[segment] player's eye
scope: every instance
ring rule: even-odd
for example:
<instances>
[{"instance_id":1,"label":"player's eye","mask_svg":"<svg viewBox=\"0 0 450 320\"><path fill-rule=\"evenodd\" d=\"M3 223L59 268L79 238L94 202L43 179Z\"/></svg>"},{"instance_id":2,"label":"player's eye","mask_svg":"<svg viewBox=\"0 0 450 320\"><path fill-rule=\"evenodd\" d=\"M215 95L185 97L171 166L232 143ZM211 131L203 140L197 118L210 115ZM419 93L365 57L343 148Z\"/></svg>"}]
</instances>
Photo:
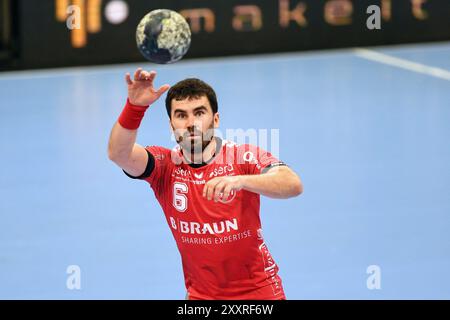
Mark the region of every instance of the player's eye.
<instances>
[{"instance_id":1,"label":"player's eye","mask_svg":"<svg viewBox=\"0 0 450 320\"><path fill-rule=\"evenodd\" d=\"M186 115L181 113L178 113L177 115L177 119L178 118L182 119L186 117Z\"/></svg>"},{"instance_id":2,"label":"player's eye","mask_svg":"<svg viewBox=\"0 0 450 320\"><path fill-rule=\"evenodd\" d=\"M196 116L200 116L204 114L204 112L202 111L198 111L196 114Z\"/></svg>"}]
</instances>

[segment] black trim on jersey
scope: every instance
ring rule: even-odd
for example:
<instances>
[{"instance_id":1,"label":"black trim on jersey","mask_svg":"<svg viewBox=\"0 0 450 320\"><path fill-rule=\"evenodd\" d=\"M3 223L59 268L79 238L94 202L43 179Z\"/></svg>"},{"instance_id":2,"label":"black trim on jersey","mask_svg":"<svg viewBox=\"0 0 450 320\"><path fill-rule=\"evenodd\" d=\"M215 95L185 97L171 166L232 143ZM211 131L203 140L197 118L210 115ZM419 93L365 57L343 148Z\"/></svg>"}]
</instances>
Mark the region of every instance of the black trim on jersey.
<instances>
[{"instance_id":1,"label":"black trim on jersey","mask_svg":"<svg viewBox=\"0 0 450 320\"><path fill-rule=\"evenodd\" d=\"M133 176L132 176L129 174L124 170L123 171L129 178L134 179L144 179L149 177L153 171L155 166L155 159L153 155L146 149L148 156L148 160L144 173L137 177Z\"/></svg>"},{"instance_id":2,"label":"black trim on jersey","mask_svg":"<svg viewBox=\"0 0 450 320\"><path fill-rule=\"evenodd\" d=\"M274 167L283 166L289 166L283 162L279 161L281 162L278 162L270 164L264 168L262 169L261 173L265 173L270 169Z\"/></svg>"},{"instance_id":3,"label":"black trim on jersey","mask_svg":"<svg viewBox=\"0 0 450 320\"><path fill-rule=\"evenodd\" d=\"M199 164L192 163L194 164L188 164L190 167L195 168L199 168L204 166L208 164L209 163L203 162Z\"/></svg>"}]
</instances>

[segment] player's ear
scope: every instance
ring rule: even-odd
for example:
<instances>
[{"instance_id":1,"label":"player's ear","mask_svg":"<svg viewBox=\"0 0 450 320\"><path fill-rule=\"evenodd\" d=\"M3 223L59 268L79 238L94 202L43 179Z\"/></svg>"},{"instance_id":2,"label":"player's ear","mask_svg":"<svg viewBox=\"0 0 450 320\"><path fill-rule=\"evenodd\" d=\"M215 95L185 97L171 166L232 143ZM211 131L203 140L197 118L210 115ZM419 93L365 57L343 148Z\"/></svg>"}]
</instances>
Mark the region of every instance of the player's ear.
<instances>
[{"instance_id":1,"label":"player's ear","mask_svg":"<svg viewBox=\"0 0 450 320\"><path fill-rule=\"evenodd\" d=\"M218 112L217 111L214 115L214 128L218 128L219 126L220 121L220 117Z\"/></svg>"}]
</instances>

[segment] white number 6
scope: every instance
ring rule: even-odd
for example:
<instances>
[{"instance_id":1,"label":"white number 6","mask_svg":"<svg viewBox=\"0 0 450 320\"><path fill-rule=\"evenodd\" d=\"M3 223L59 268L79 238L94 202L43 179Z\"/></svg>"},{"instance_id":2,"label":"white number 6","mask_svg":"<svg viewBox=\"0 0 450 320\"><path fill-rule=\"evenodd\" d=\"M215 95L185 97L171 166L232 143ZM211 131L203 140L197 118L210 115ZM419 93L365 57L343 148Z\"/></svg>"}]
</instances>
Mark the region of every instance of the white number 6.
<instances>
[{"instance_id":1,"label":"white number 6","mask_svg":"<svg viewBox=\"0 0 450 320\"><path fill-rule=\"evenodd\" d=\"M185 194L188 192L188 186L184 183L174 183L173 190L173 205L178 211L182 212L186 211L188 203L187 202L187 198Z\"/></svg>"}]
</instances>

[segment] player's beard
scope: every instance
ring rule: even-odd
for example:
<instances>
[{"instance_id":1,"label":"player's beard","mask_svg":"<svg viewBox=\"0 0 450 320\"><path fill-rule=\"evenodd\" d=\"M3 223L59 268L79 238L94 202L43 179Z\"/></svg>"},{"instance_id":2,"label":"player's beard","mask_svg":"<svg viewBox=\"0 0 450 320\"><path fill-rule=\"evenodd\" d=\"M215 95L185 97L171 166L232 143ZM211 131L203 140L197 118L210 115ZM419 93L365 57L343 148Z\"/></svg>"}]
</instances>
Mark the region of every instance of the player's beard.
<instances>
[{"instance_id":1,"label":"player's beard","mask_svg":"<svg viewBox=\"0 0 450 320\"><path fill-rule=\"evenodd\" d=\"M202 132L194 126L188 128L186 132L181 136L177 137L176 140L182 149L184 153L189 153L193 156L203 153L205 149L211 142L214 137L214 121L212 121L208 127L205 132ZM195 138L189 138L190 134L194 134L200 136Z\"/></svg>"}]
</instances>

